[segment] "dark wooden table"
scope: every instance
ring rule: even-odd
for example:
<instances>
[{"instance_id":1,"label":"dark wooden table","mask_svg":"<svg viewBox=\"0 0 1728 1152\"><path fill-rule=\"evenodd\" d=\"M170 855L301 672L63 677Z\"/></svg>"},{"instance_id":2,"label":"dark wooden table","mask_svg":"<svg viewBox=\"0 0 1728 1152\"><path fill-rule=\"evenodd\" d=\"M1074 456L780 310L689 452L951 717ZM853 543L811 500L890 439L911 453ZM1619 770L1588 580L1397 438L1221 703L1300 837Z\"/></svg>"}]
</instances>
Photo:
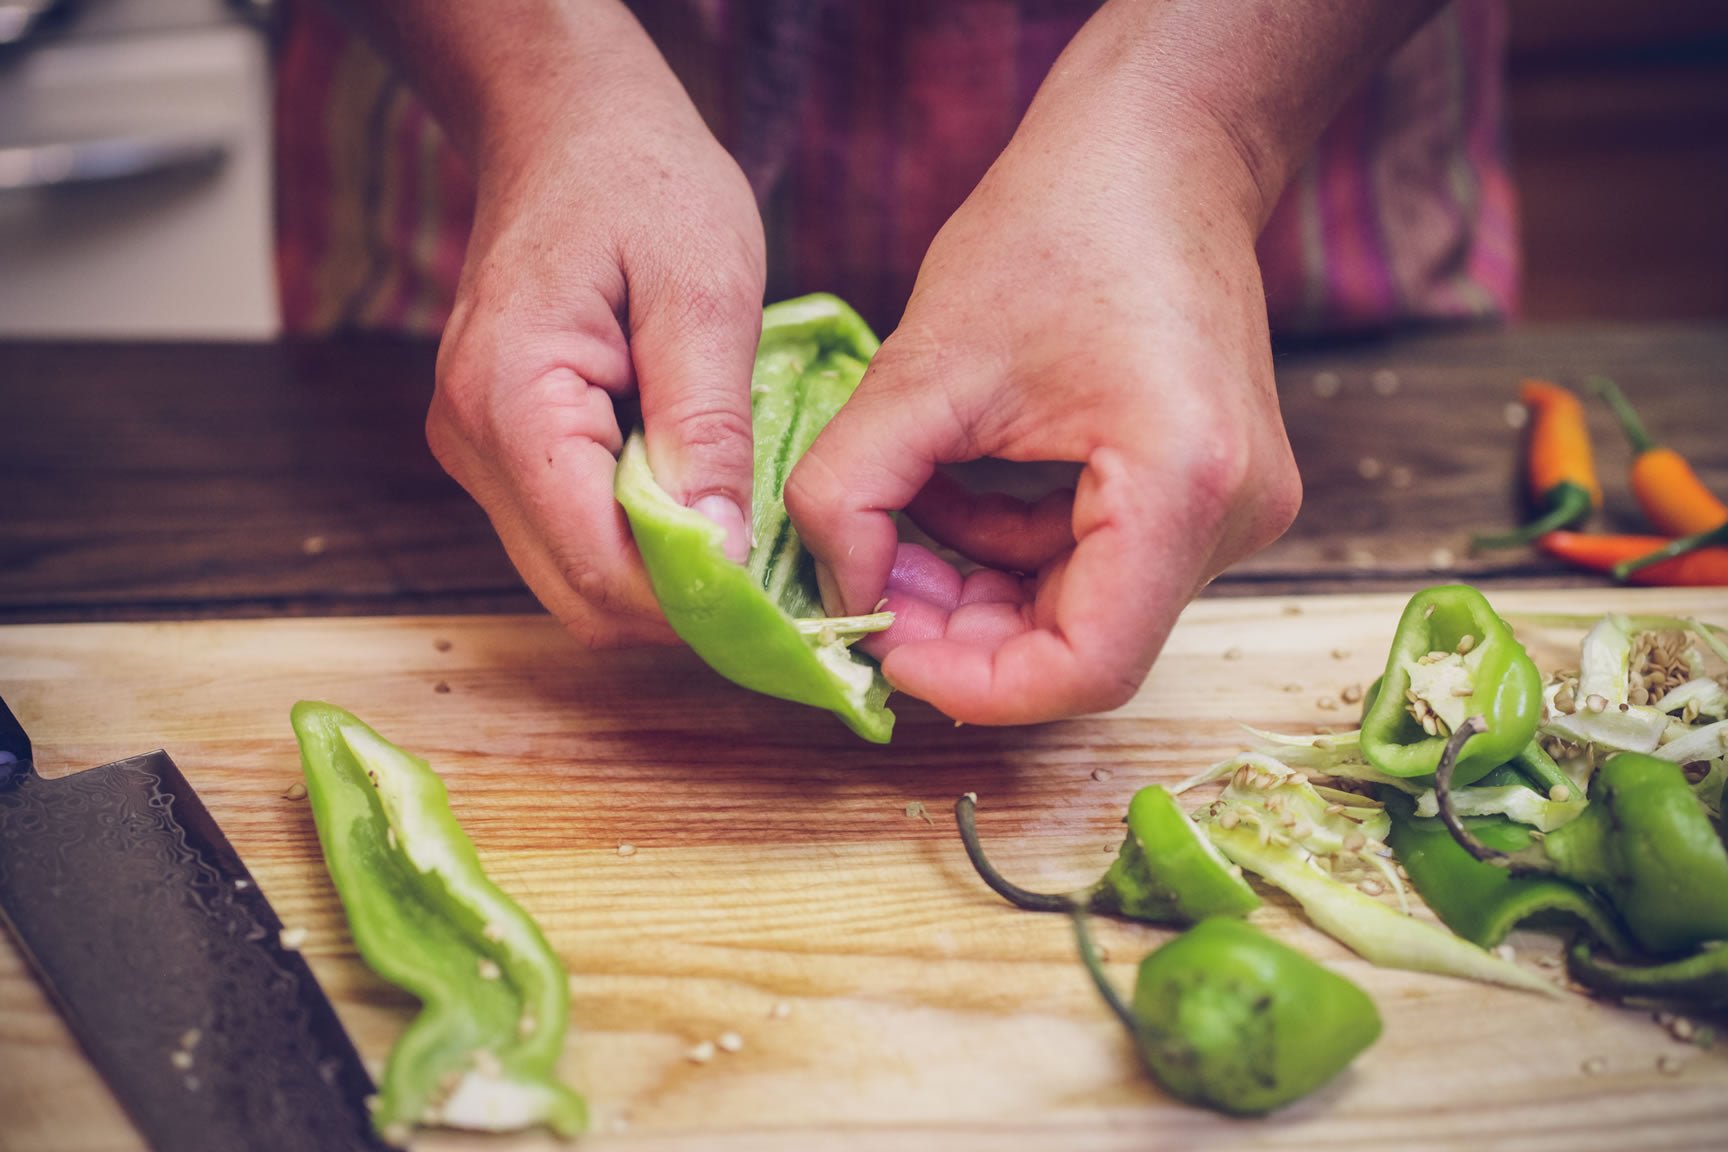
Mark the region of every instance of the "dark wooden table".
<instances>
[{"instance_id":1,"label":"dark wooden table","mask_svg":"<svg viewBox=\"0 0 1728 1152\"><path fill-rule=\"evenodd\" d=\"M0 343L0 622L294 615L533 611L534 607L478 507L442 472L425 447L421 429L435 352L430 344L355 338L327 342L242 345ZM1284 411L1306 485L1304 510L1286 538L1216 581L1208 595L1398 589L1434 578L1461 577L1491 586L1601 583L1527 551L1472 556L1469 534L1510 524L1520 515L1519 434L1507 417L1521 376L1540 375L1575 385L1592 372L1613 375L1633 394L1654 434L1687 454L1716 491L1728 492L1728 325L1653 327L1550 327L1449 331L1280 352L1278 368ZM1603 405L1589 402L1607 503L1597 526L1637 530L1641 525L1624 480L1629 451Z\"/></svg>"}]
</instances>

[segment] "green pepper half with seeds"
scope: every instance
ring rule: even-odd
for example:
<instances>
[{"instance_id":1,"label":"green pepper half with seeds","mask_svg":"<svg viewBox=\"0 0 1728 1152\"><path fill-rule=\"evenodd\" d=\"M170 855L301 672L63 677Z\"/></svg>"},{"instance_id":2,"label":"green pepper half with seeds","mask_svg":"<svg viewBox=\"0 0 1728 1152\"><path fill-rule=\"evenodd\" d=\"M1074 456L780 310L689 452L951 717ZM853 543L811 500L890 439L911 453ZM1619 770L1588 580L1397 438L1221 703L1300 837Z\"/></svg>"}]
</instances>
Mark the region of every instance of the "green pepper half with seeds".
<instances>
[{"instance_id":1,"label":"green pepper half with seeds","mask_svg":"<svg viewBox=\"0 0 1728 1152\"><path fill-rule=\"evenodd\" d=\"M752 412L755 464L751 517L753 543L747 564L740 566L724 556L724 531L694 510L678 504L654 481L641 430L631 436L620 458L615 487L659 604L672 628L711 667L737 684L769 695L831 710L866 740L887 742L895 717L884 705L891 690L874 661L850 648L859 635L888 627L892 614L825 618L813 562L788 518L782 494L787 474L856 387L879 342L855 311L834 296L811 295L767 307L752 378Z\"/></svg>"},{"instance_id":2,"label":"green pepper half with seeds","mask_svg":"<svg viewBox=\"0 0 1728 1152\"><path fill-rule=\"evenodd\" d=\"M474 847L453 816L442 781L426 762L395 747L354 716L329 704L301 701L291 709L307 790L323 853L358 951L371 969L419 999L422 1010L392 1046L373 1114L376 1129L391 1143L404 1144L413 1126L424 1123L494 1132L546 1125L562 1135L574 1135L586 1125L586 1103L556 1079L568 1017L568 975L534 920L485 875Z\"/></svg>"}]
</instances>

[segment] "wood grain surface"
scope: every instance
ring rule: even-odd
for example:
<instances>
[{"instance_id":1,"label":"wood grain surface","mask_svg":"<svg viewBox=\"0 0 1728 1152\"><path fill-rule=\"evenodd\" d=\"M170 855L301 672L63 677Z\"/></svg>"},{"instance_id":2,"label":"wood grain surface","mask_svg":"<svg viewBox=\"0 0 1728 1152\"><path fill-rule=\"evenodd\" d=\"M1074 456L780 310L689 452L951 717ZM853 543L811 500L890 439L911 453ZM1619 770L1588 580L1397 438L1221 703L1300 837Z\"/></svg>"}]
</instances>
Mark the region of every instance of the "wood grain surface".
<instances>
[{"instance_id":1,"label":"wood grain surface","mask_svg":"<svg viewBox=\"0 0 1728 1152\"><path fill-rule=\"evenodd\" d=\"M432 386L434 349L427 343L351 338L324 342L250 345L0 344L0 622L536 610L481 511L430 457L421 431ZM1471 556L1469 535L1508 526L1523 514L1519 433L1505 418L1521 377L1540 374L1577 387L1592 372L1613 375L1633 394L1654 434L1691 457L1707 484L1728 493L1728 420L1720 403L1728 354L1728 326L1717 324L1441 330L1278 351L1275 362L1284 417L1305 484L1304 508L1284 539L1220 577L1207 595L1396 589L1415 579L1454 573L1491 585L1607 584L1526 550ZM1597 526L1628 529L1641 523L1625 484L1627 450L1604 405L1588 406L1608 503Z\"/></svg>"},{"instance_id":2,"label":"wood grain surface","mask_svg":"<svg viewBox=\"0 0 1728 1152\"><path fill-rule=\"evenodd\" d=\"M0 628L0 691L32 734L47 776L162 746L173 754L287 923L307 929L305 952L366 1057L381 1061L414 1005L359 964L320 859L307 805L282 797L299 773L287 709L301 696L337 701L443 772L456 811L494 877L540 920L573 976L566 1074L592 1100L597 1126L583 1147L633 1149L1131 1149L1293 1148L1720 1149L1728 1132L1728 1049L1679 1044L1644 1012L1571 996L1560 1000L1366 966L1274 897L1254 920L1364 985L1385 1017L1384 1037L1335 1084L1271 1119L1236 1121L1177 1106L1142 1076L1127 1040L1086 981L1062 919L1009 909L972 876L951 825L954 797L976 790L983 836L1006 872L1030 886L1058 889L1092 880L1111 859L1127 798L1143 784L1174 781L1245 746L1241 722L1293 732L1351 724L1337 697L1376 676L1408 587L1385 595L1201 600L1189 608L1142 693L1117 713L1024 729L960 728L906 701L892 745L867 746L825 715L739 691L679 651L585 654L541 616L21 625ZM9 1152L128 1152L143 1147L76 1049L9 941L0 943L0 1147ZM1728 620L1722 592L1502 590L1493 597L1501 612L1677 612ZM1136 961L1169 933L1111 922L1098 925L1116 981L1126 989ZM1545 666L1567 662L1579 632L1525 621L1519 631ZM515 1151L553 1146L540 1134L501 1140L426 1133L416 1148ZM731 1031L743 1047L692 1063L687 1050ZM1543 937L1519 936L1527 962L1553 945Z\"/></svg>"}]
</instances>

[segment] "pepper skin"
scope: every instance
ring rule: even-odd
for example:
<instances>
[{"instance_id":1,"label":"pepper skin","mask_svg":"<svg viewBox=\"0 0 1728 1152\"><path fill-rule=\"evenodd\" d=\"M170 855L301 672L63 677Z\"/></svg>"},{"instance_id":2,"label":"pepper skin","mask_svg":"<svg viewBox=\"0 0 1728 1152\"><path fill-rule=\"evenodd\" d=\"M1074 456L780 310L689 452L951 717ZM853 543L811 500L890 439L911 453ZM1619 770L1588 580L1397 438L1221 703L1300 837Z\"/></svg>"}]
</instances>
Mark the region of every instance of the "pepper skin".
<instances>
[{"instance_id":1,"label":"pepper skin","mask_svg":"<svg viewBox=\"0 0 1728 1152\"><path fill-rule=\"evenodd\" d=\"M1407 703L1413 675L1434 666L1423 662L1431 654L1444 655L1441 665L1456 662L1460 669L1455 681L1461 689L1468 677L1468 696L1441 690L1434 707L1488 717L1488 732L1472 737L1454 770L1457 784L1469 784L1519 755L1536 733L1542 706L1540 674L1532 660L1480 591L1466 585L1448 585L1419 591L1408 603L1397 626L1381 685L1363 718L1360 741L1363 754L1374 767L1390 775L1409 778L1433 774L1446 744L1445 734L1430 735L1413 717Z\"/></svg>"},{"instance_id":2,"label":"pepper skin","mask_svg":"<svg viewBox=\"0 0 1728 1152\"><path fill-rule=\"evenodd\" d=\"M1075 913L1075 928L1081 955L1102 997L1132 1034L1144 1064L1161 1086L1181 1100L1231 1114L1260 1115L1284 1107L1332 1080L1379 1037L1382 1023L1373 1001L1357 986L1300 952L1274 940L1241 919L1206 919L1147 956L1140 964L1131 1008L1124 1005L1102 971L1083 915Z\"/></svg>"},{"instance_id":3,"label":"pepper skin","mask_svg":"<svg viewBox=\"0 0 1728 1152\"><path fill-rule=\"evenodd\" d=\"M824 618L814 567L785 512L782 490L789 471L857 385L879 341L851 308L833 296L813 295L767 307L752 379L752 410L755 462L752 514L753 547L743 568L723 555L723 530L693 510L676 504L653 479L641 430L632 435L620 458L615 487L660 606L673 629L710 666L733 682L765 694L831 710L866 740L887 742L895 719L884 703L891 692L873 660L851 649L848 642L866 631L886 627L892 617Z\"/></svg>"},{"instance_id":4,"label":"pepper skin","mask_svg":"<svg viewBox=\"0 0 1728 1152\"><path fill-rule=\"evenodd\" d=\"M357 948L369 967L419 1000L422 1010L392 1046L372 1119L384 1139L402 1145L413 1125L424 1123L499 1131L546 1125L562 1135L574 1135L586 1125L585 1102L554 1078L568 1021L568 977L558 958L531 917L484 875L474 847L450 811L443 783L425 762L396 748L351 714L328 704L301 701L291 709L309 798L322 849Z\"/></svg>"},{"instance_id":5,"label":"pepper skin","mask_svg":"<svg viewBox=\"0 0 1728 1152\"><path fill-rule=\"evenodd\" d=\"M1641 510L1659 532L1668 536L1687 537L1709 532L1728 524L1728 505L1715 496L1702 482L1686 460L1671 448L1657 444L1620 388L1607 377L1591 377L1588 384L1611 405L1635 454L1630 483Z\"/></svg>"}]
</instances>

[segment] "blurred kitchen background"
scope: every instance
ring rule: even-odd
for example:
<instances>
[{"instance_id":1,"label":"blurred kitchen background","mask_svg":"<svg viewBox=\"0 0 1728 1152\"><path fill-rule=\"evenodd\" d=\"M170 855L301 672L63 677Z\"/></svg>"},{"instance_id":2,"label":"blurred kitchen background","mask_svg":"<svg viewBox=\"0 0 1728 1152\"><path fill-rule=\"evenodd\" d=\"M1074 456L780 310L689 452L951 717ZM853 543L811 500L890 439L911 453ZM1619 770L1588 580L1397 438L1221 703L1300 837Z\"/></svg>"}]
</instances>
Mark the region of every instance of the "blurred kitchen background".
<instances>
[{"instance_id":1,"label":"blurred kitchen background","mask_svg":"<svg viewBox=\"0 0 1728 1152\"><path fill-rule=\"evenodd\" d=\"M271 249L271 0L0 0L0 337L260 339L278 331ZM1728 3L1711 0L1512 0L1508 121L1522 208L1526 263L1525 320L1691 320L1728 318Z\"/></svg>"}]
</instances>

